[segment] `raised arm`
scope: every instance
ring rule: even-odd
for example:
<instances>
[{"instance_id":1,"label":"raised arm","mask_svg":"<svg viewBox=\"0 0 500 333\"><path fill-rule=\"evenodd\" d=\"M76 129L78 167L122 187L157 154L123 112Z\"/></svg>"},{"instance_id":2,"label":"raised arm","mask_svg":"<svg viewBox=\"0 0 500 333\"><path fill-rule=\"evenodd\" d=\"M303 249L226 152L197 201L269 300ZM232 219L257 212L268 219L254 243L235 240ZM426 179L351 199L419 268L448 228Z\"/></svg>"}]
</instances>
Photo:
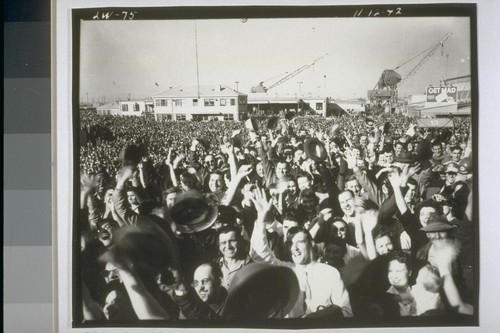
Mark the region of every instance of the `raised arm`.
<instances>
[{"instance_id":1,"label":"raised arm","mask_svg":"<svg viewBox=\"0 0 500 333\"><path fill-rule=\"evenodd\" d=\"M251 238L251 246L249 255L255 262L265 262L270 264L291 266L293 264L280 261L274 254L270 248L266 235L266 230L265 225L266 215L270 213L272 206L272 200L268 200L264 190L259 188L255 192L255 199L252 200L257 211L257 218L255 222Z\"/></svg>"},{"instance_id":2,"label":"raised arm","mask_svg":"<svg viewBox=\"0 0 500 333\"><path fill-rule=\"evenodd\" d=\"M251 165L242 165L239 169L237 173L232 179L228 186L228 188L221 203L223 205L230 205L233 199L242 180L251 173L253 169Z\"/></svg>"},{"instance_id":3,"label":"raised arm","mask_svg":"<svg viewBox=\"0 0 500 333\"><path fill-rule=\"evenodd\" d=\"M138 215L131 209L127 206L126 201L126 194L125 185L128 180L132 177L134 172L134 168L130 166L124 166L120 171L117 181L116 187L113 193L113 197L112 198L114 207L117 214L122 222L127 225L135 225L137 222Z\"/></svg>"}]
</instances>

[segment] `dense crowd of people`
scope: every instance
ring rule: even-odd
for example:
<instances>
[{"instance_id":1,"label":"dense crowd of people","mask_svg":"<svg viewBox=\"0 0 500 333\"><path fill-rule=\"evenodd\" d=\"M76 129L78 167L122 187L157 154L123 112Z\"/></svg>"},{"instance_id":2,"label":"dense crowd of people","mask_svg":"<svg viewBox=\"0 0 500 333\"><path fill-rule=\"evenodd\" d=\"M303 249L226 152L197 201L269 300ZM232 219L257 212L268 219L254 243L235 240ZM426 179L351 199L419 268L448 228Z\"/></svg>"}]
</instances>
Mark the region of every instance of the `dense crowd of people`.
<instances>
[{"instance_id":1,"label":"dense crowd of people","mask_svg":"<svg viewBox=\"0 0 500 333\"><path fill-rule=\"evenodd\" d=\"M473 168L470 117L453 118L453 128L418 128L416 119L400 115L353 115L335 118L313 117L288 117L252 118L244 122L157 121L146 117L121 117L82 112L80 122L80 216L75 225L75 234L81 236L81 252L78 256L78 280L81 285L81 314L75 315L78 321L106 320L125 322L141 320L217 320L225 322L274 318L302 318L337 321L350 317L354 319L404 323L401 317L440 316L450 319L474 316L477 299L477 229L472 216Z\"/></svg>"}]
</instances>

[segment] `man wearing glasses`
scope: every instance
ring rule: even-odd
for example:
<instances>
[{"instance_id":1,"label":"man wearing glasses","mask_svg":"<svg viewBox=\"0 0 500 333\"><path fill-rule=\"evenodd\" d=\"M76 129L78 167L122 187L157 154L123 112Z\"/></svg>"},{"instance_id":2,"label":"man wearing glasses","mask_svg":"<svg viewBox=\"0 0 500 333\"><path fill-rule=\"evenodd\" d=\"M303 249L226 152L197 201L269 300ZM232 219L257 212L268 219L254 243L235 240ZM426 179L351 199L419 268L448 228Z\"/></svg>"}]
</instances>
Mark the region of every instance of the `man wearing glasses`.
<instances>
[{"instance_id":1,"label":"man wearing glasses","mask_svg":"<svg viewBox=\"0 0 500 333\"><path fill-rule=\"evenodd\" d=\"M196 268L191 286L187 286L184 282L179 283L175 289L173 295L176 302L181 310L183 315L188 319L214 319L220 317L223 308L227 298L227 290L221 285L222 279L222 274L219 264L211 262L202 264Z\"/></svg>"}]
</instances>

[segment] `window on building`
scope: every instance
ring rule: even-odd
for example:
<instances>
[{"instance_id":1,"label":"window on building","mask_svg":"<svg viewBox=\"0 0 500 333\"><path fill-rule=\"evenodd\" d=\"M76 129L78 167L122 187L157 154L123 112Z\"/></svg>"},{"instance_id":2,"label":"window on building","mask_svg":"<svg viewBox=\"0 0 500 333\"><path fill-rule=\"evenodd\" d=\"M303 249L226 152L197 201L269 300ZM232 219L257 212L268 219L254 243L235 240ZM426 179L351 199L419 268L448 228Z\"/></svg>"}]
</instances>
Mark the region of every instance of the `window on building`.
<instances>
[{"instance_id":1,"label":"window on building","mask_svg":"<svg viewBox=\"0 0 500 333\"><path fill-rule=\"evenodd\" d=\"M204 99L204 106L215 106L215 100L213 99Z\"/></svg>"},{"instance_id":2,"label":"window on building","mask_svg":"<svg viewBox=\"0 0 500 333\"><path fill-rule=\"evenodd\" d=\"M140 111L140 107L138 103L135 103L134 106L134 111Z\"/></svg>"},{"instance_id":3,"label":"window on building","mask_svg":"<svg viewBox=\"0 0 500 333\"><path fill-rule=\"evenodd\" d=\"M232 114L224 114L224 120L227 121L234 120L234 115Z\"/></svg>"},{"instance_id":4,"label":"window on building","mask_svg":"<svg viewBox=\"0 0 500 333\"><path fill-rule=\"evenodd\" d=\"M193 106L198 106L198 99L193 99Z\"/></svg>"},{"instance_id":5,"label":"window on building","mask_svg":"<svg viewBox=\"0 0 500 333\"><path fill-rule=\"evenodd\" d=\"M122 110L123 112L127 112L128 110L128 105L127 104L123 104L122 106Z\"/></svg>"},{"instance_id":6,"label":"window on building","mask_svg":"<svg viewBox=\"0 0 500 333\"><path fill-rule=\"evenodd\" d=\"M163 121L172 120L172 115L168 114L157 114L157 120L159 121Z\"/></svg>"},{"instance_id":7,"label":"window on building","mask_svg":"<svg viewBox=\"0 0 500 333\"><path fill-rule=\"evenodd\" d=\"M222 106L226 106L226 99L220 99L220 105Z\"/></svg>"},{"instance_id":8,"label":"window on building","mask_svg":"<svg viewBox=\"0 0 500 333\"><path fill-rule=\"evenodd\" d=\"M240 106L241 105L245 105L246 103L246 102L245 98L240 98L239 101Z\"/></svg>"},{"instance_id":9,"label":"window on building","mask_svg":"<svg viewBox=\"0 0 500 333\"><path fill-rule=\"evenodd\" d=\"M316 110L323 110L323 103L316 103Z\"/></svg>"},{"instance_id":10,"label":"window on building","mask_svg":"<svg viewBox=\"0 0 500 333\"><path fill-rule=\"evenodd\" d=\"M176 116L176 120L185 121L186 119L186 115L184 114L179 114L177 115Z\"/></svg>"},{"instance_id":11,"label":"window on building","mask_svg":"<svg viewBox=\"0 0 500 333\"><path fill-rule=\"evenodd\" d=\"M233 106L234 106L236 101L235 100L233 97L230 102L230 105Z\"/></svg>"},{"instance_id":12,"label":"window on building","mask_svg":"<svg viewBox=\"0 0 500 333\"><path fill-rule=\"evenodd\" d=\"M182 99L175 99L173 100L174 106L178 107L182 107Z\"/></svg>"}]
</instances>

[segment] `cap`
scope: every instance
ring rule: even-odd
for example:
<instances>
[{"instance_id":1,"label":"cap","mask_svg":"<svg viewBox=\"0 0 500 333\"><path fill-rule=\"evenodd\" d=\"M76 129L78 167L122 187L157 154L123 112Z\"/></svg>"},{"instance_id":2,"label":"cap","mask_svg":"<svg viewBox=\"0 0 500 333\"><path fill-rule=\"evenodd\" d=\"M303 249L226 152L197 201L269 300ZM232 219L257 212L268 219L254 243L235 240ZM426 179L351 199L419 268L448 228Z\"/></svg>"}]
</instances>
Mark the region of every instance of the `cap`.
<instances>
[{"instance_id":1,"label":"cap","mask_svg":"<svg viewBox=\"0 0 500 333\"><path fill-rule=\"evenodd\" d=\"M472 159L469 157L465 157L458 163L459 169L460 174L466 175L467 174L472 173L472 167L473 167L472 163Z\"/></svg>"},{"instance_id":2,"label":"cap","mask_svg":"<svg viewBox=\"0 0 500 333\"><path fill-rule=\"evenodd\" d=\"M445 173L449 172L453 172L458 173L459 169L459 165L455 162L449 162L444 165L445 167L444 173L445 171Z\"/></svg>"},{"instance_id":3,"label":"cap","mask_svg":"<svg viewBox=\"0 0 500 333\"><path fill-rule=\"evenodd\" d=\"M421 230L425 232L436 232L449 230L454 228L456 227L448 222L448 221L436 214L432 214L429 218L426 226L420 229Z\"/></svg>"}]
</instances>

